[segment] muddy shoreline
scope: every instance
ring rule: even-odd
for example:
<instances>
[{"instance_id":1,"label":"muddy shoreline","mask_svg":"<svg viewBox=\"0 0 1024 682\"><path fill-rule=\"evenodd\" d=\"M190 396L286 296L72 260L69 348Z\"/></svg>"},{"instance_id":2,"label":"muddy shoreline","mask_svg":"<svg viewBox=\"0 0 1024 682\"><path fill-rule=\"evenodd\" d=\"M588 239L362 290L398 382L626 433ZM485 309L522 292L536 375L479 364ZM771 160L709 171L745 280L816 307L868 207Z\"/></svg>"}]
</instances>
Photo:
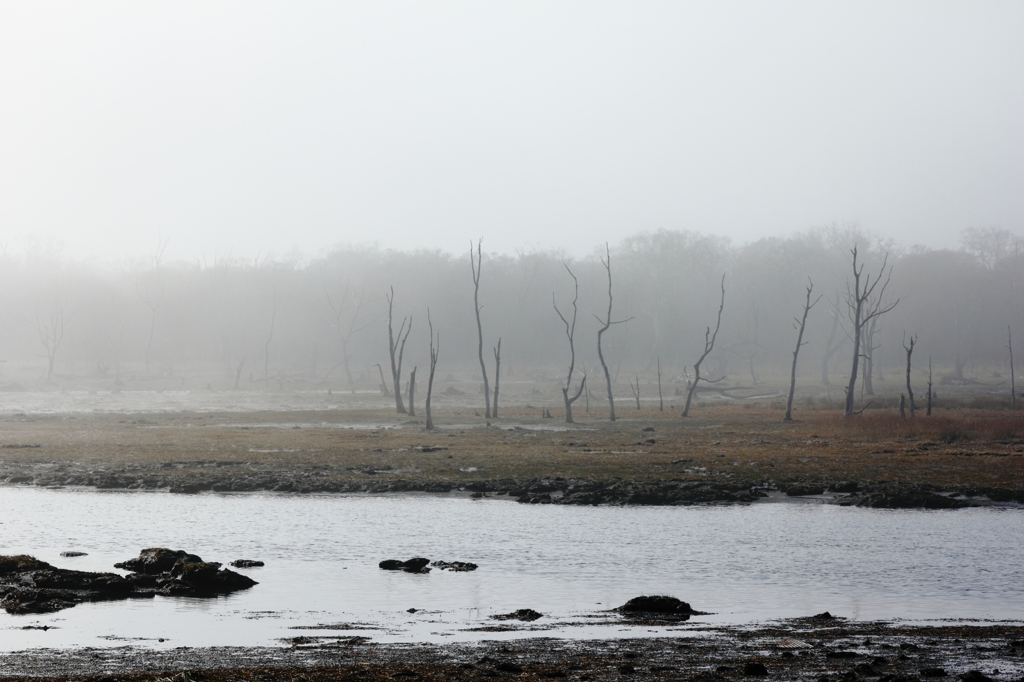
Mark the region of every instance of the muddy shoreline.
<instances>
[{"instance_id":1,"label":"muddy shoreline","mask_svg":"<svg viewBox=\"0 0 1024 682\"><path fill-rule=\"evenodd\" d=\"M385 645L343 634L298 639L291 646L247 648L196 648L150 649L142 646L96 649L55 650L42 648L0 655L0 676L8 678L151 680L174 677L179 682L206 680L314 680L348 678L365 680L409 678L467 680L482 678L600 680L700 680L708 682L757 678L820 681L956 679L974 670L990 680L1013 681L1024 679L1024 625L949 621L938 625L819 619L813 617L733 627L681 623L679 637L588 641L539 638L446 645ZM985 682L975 674L964 678L964 682Z\"/></svg>"},{"instance_id":2,"label":"muddy shoreline","mask_svg":"<svg viewBox=\"0 0 1024 682\"><path fill-rule=\"evenodd\" d=\"M166 491L174 494L275 492L305 494L402 494L406 493L461 494L480 499L504 499L529 504L637 506L679 506L709 504L743 504L788 501L798 501L878 508L954 509L975 506L1024 507L1024 491L975 486L939 487L934 485L884 481L850 481L792 480L780 485L769 479L753 483L707 480L592 480L576 478L550 477L456 480L411 478L391 476L383 480L372 467L360 471L370 480L348 480L326 468L311 470L275 467L251 462L196 462L125 466L112 465L97 467L95 463L20 462L0 460L0 484L12 486L26 485L54 489L67 487L111 490Z\"/></svg>"}]
</instances>

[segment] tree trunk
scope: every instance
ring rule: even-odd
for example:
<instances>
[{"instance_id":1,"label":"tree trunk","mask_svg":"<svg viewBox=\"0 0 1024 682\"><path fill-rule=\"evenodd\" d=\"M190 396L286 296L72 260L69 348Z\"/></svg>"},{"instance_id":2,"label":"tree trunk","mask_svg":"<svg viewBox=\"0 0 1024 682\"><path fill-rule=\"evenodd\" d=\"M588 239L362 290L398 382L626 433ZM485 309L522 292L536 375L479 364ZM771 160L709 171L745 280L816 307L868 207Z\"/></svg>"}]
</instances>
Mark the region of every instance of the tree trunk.
<instances>
[{"instance_id":1,"label":"tree trunk","mask_svg":"<svg viewBox=\"0 0 1024 682\"><path fill-rule=\"evenodd\" d=\"M724 307L725 288L724 287L725 276L724 273L721 282L721 298L717 318L716 326L713 336L711 333L710 327L706 328L705 343L705 348L703 353L694 365L695 375L694 380L689 389L681 417L687 417L690 409L692 398L701 379L700 370L701 365L712 350L720 327L722 311Z\"/></svg>"},{"instance_id":2,"label":"tree trunk","mask_svg":"<svg viewBox=\"0 0 1024 682\"><path fill-rule=\"evenodd\" d=\"M493 404L491 414L492 418L498 418L498 411L499 389L501 356L500 358L501 346L501 338L499 337L497 346L493 349L495 361L495 371L494 394Z\"/></svg>"},{"instance_id":3,"label":"tree trunk","mask_svg":"<svg viewBox=\"0 0 1024 682\"><path fill-rule=\"evenodd\" d=\"M408 389L408 414L411 416L415 416L414 401L416 374L417 367L414 366L414 368L411 373Z\"/></svg>"},{"instance_id":4,"label":"tree trunk","mask_svg":"<svg viewBox=\"0 0 1024 682\"><path fill-rule=\"evenodd\" d=\"M791 379L784 421L788 422L793 421L792 416L792 407L795 393L797 362L799 351L804 342L802 341L809 311L817 302L811 303L810 298L814 284L809 281L806 291L806 298L803 313L799 323L797 343L793 352L793 360L791 370Z\"/></svg>"},{"instance_id":5,"label":"tree trunk","mask_svg":"<svg viewBox=\"0 0 1024 682\"><path fill-rule=\"evenodd\" d=\"M482 256L481 247L482 239L477 243L477 255L475 261L471 244L470 250L471 264L474 286L474 304L478 333L478 355L483 381L483 391L485 399L485 418L491 418L491 408L488 377L483 354L483 343L482 326L480 314L479 293L480 272L482 268Z\"/></svg>"},{"instance_id":6,"label":"tree trunk","mask_svg":"<svg viewBox=\"0 0 1024 682\"><path fill-rule=\"evenodd\" d=\"M434 429L434 424L432 418L431 402L432 394L432 389L437 361L439 346L439 333L436 349L434 342L434 335L428 307L428 325L430 333L430 360L427 395L425 403L426 421L426 429L430 430Z\"/></svg>"}]
</instances>

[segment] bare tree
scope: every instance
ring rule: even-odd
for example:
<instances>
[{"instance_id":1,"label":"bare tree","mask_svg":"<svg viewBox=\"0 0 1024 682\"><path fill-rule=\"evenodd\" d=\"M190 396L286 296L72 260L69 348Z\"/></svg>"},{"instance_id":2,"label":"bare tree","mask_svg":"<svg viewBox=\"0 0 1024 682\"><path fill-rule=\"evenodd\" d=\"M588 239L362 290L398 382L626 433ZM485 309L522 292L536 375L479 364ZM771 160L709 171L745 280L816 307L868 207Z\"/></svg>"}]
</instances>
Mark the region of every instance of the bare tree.
<instances>
[{"instance_id":1,"label":"bare tree","mask_svg":"<svg viewBox=\"0 0 1024 682\"><path fill-rule=\"evenodd\" d=\"M391 393L384 378L384 377L380 363L376 363L374 366L378 368L380 375L381 382L380 387L382 391L384 397L390 397Z\"/></svg>"},{"instance_id":2,"label":"bare tree","mask_svg":"<svg viewBox=\"0 0 1024 682\"><path fill-rule=\"evenodd\" d=\"M237 390L239 387L242 370L245 362L245 358L243 356L236 365L234 383L233 388Z\"/></svg>"},{"instance_id":3,"label":"bare tree","mask_svg":"<svg viewBox=\"0 0 1024 682\"><path fill-rule=\"evenodd\" d=\"M608 278L608 309L606 318L603 320L595 315L595 317L602 325L597 334L597 343L598 355L605 375L609 405L609 417L611 421L616 421L611 376L603 354L601 342L602 336L612 325L627 322L633 318L615 321L612 320L612 306L613 302L612 291L612 281L610 265L610 250L606 241L606 257L600 260L606 270Z\"/></svg>"},{"instance_id":4,"label":"bare tree","mask_svg":"<svg viewBox=\"0 0 1024 682\"><path fill-rule=\"evenodd\" d=\"M435 337L428 307L427 313L430 336L430 358L427 393L425 404L426 420L426 429L430 430L434 429L431 407L432 389L437 361L439 348L439 333L438 333L436 347L434 339Z\"/></svg>"},{"instance_id":5,"label":"bare tree","mask_svg":"<svg viewBox=\"0 0 1024 682\"><path fill-rule=\"evenodd\" d=\"M572 301L572 317L570 322L558 309L553 292L552 297L553 307L565 326L570 350L570 359L565 386L561 388L563 396L566 423L573 423L572 410L572 405L584 391L586 379L585 371L577 390L574 395L570 398L569 394L572 384L575 361L574 334L577 317L578 281L567 264L562 263L566 270L573 279L574 283L574 297Z\"/></svg>"},{"instance_id":6,"label":"bare tree","mask_svg":"<svg viewBox=\"0 0 1024 682\"><path fill-rule=\"evenodd\" d=\"M67 314L64 301L54 300L46 320L42 320L37 316L35 327L44 349L47 360L47 368L46 383L50 383L52 379L56 356L64 337L67 325L74 314Z\"/></svg>"},{"instance_id":7,"label":"bare tree","mask_svg":"<svg viewBox=\"0 0 1024 682\"><path fill-rule=\"evenodd\" d=\"M909 345L904 341L903 346L906 352L906 383L910 416L912 419L915 415L916 404L915 406L914 396L911 385L911 367L912 355L917 339L916 335L912 335L909 340Z\"/></svg>"},{"instance_id":8,"label":"bare tree","mask_svg":"<svg viewBox=\"0 0 1024 682\"><path fill-rule=\"evenodd\" d=\"M1012 344L1012 333L1009 325L1007 325L1008 335L1008 342L1007 346L1009 351L1010 371L1011 397L1011 409L1016 407L1015 376L1014 373L1014 366Z\"/></svg>"},{"instance_id":9,"label":"bare tree","mask_svg":"<svg viewBox=\"0 0 1024 682\"><path fill-rule=\"evenodd\" d=\"M700 366L713 349L716 338L720 329L721 317L724 306L725 288L724 289L725 274L723 274L721 282L721 295L720 304L717 315L716 328L712 334L710 327L706 328L705 343L705 347L702 354L693 366L695 371L694 379L690 385L681 417L688 417L689 410L691 405L692 399L698 384L702 379L700 372ZM706 379L703 380L709 383L713 383ZM724 377L714 380L719 381Z\"/></svg>"},{"instance_id":10,"label":"bare tree","mask_svg":"<svg viewBox=\"0 0 1024 682\"><path fill-rule=\"evenodd\" d=\"M497 345L493 350L495 361L495 373L494 392L493 407L490 415L494 418L498 418L499 381L500 383L501 345L501 337L499 337Z\"/></svg>"},{"instance_id":11,"label":"bare tree","mask_svg":"<svg viewBox=\"0 0 1024 682\"><path fill-rule=\"evenodd\" d=\"M333 315L331 325L337 332L342 350L342 364L345 371L347 380L350 385L355 384L350 367L350 359L349 344L353 336L369 327L373 323L373 319L357 325L360 315L365 306L364 295L364 290L361 286L352 315L343 320L349 299L350 282L346 282L344 289L336 304L325 283L324 290L327 301Z\"/></svg>"},{"instance_id":12,"label":"bare tree","mask_svg":"<svg viewBox=\"0 0 1024 682\"><path fill-rule=\"evenodd\" d=\"M930 355L929 360L929 375L927 389L926 416L931 416L932 410L933 393L932 390L933 383L932 378L933 378L932 371L932 360Z\"/></svg>"},{"instance_id":13,"label":"bare tree","mask_svg":"<svg viewBox=\"0 0 1024 682\"><path fill-rule=\"evenodd\" d=\"M390 292L386 294L388 305L388 331L389 351L396 408L397 414L406 414L407 412L402 400L401 381L401 367L405 343L411 330L412 322L411 317L404 317L396 338L393 334L393 303L394 295L392 286ZM405 326L408 321L408 327Z\"/></svg>"},{"instance_id":14,"label":"bare tree","mask_svg":"<svg viewBox=\"0 0 1024 682\"><path fill-rule=\"evenodd\" d=\"M410 378L408 386L408 400L409 404L408 409L408 414L411 416L415 416L414 400L416 376L417 367L415 365L414 368L410 374Z\"/></svg>"},{"instance_id":15,"label":"bare tree","mask_svg":"<svg viewBox=\"0 0 1024 682\"><path fill-rule=\"evenodd\" d=\"M483 389L485 400L485 418L491 418L491 409L488 376L483 354L483 343L482 326L480 314L481 307L479 303L479 287L482 264L481 240L478 240L476 256L474 260L472 241L470 251L472 276L474 284L474 304L478 333L478 353L483 381Z\"/></svg>"},{"instance_id":16,"label":"bare tree","mask_svg":"<svg viewBox=\"0 0 1024 682\"><path fill-rule=\"evenodd\" d=\"M806 297L802 317L798 320L794 319L794 328L798 329L798 336L795 348L793 352L793 359L791 371L791 381L784 421L793 421L792 416L792 408L795 391L797 362L798 356L801 346L806 344L803 340L807 319L810 309L821 299L821 295L812 303L810 299L813 287L813 283L809 277L806 289Z\"/></svg>"},{"instance_id":17,"label":"bare tree","mask_svg":"<svg viewBox=\"0 0 1024 682\"><path fill-rule=\"evenodd\" d=\"M877 276L863 275L864 264L857 265L858 250L856 246L852 250L852 266L854 277L852 290L848 287L846 299L849 320L852 325L850 332L854 347L850 378L846 390L844 416L854 416L855 389L861 354L860 344L865 324L893 309L898 304L899 299L887 306L883 306L884 294L891 277L891 268L886 272L888 254L884 257L882 265Z\"/></svg>"},{"instance_id":18,"label":"bare tree","mask_svg":"<svg viewBox=\"0 0 1024 682\"><path fill-rule=\"evenodd\" d=\"M658 383L659 405L659 412L664 411L662 388L661 376L660 359L660 355L657 358L657 371Z\"/></svg>"},{"instance_id":19,"label":"bare tree","mask_svg":"<svg viewBox=\"0 0 1024 682\"><path fill-rule=\"evenodd\" d=\"M635 375L635 387L632 381L630 383L630 387L633 394L635 398L636 404L636 408L639 412L640 408L641 410L640 397L639 380L638 375Z\"/></svg>"}]
</instances>

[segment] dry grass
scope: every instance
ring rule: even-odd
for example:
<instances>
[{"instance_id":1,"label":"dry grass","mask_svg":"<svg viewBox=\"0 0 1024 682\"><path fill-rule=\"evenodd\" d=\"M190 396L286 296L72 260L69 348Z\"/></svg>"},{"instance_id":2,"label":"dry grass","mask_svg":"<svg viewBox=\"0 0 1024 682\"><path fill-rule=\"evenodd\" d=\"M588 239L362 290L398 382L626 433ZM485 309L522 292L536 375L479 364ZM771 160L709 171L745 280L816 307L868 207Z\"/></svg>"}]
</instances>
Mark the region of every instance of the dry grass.
<instances>
[{"instance_id":1,"label":"dry grass","mask_svg":"<svg viewBox=\"0 0 1024 682\"><path fill-rule=\"evenodd\" d=\"M524 406L506 408L490 428L470 407L440 414L441 428L427 433L416 420L385 411L284 412L8 417L2 424L0 462L77 462L90 466L129 470L178 463L167 475L234 462L248 462L278 469L323 469L334 479L395 478L454 481L551 476L597 480L622 479L707 479L749 483L774 482L887 481L925 484L945 488L1024 488L1024 413L964 408L937 411L934 416L903 420L891 412L876 411L846 420L834 411L802 410L795 423L783 424L780 412L768 404L697 405L691 418L682 420L674 410L620 408L621 419L613 424L602 418L604 412L577 410L578 422L568 431L559 419L540 419L541 409Z\"/></svg>"}]
</instances>

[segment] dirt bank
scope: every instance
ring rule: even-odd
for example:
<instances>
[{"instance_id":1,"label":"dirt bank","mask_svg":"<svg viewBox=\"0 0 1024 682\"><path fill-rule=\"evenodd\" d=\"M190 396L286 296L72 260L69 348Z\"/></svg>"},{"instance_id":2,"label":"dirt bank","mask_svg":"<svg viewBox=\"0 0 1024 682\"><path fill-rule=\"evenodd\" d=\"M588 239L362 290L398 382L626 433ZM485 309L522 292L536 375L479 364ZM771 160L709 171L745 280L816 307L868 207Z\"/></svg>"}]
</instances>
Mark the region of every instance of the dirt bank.
<instances>
[{"instance_id":1,"label":"dirt bank","mask_svg":"<svg viewBox=\"0 0 1024 682\"><path fill-rule=\"evenodd\" d=\"M963 503L1024 503L1024 415L1003 410L950 410L909 421L884 412L847 420L831 411L804 411L798 423L782 424L777 411L754 405L710 407L684 421L674 413L645 409L613 423L583 414L573 426L541 417L535 408L506 408L501 419L484 420L469 409L448 413L438 430L426 432L421 421L382 410L119 414L11 415L0 421L0 480L9 485L90 486L102 489L164 489L184 493L207 491L369 492L451 491L511 497L524 502L575 504L684 504L752 502L773 491L801 497L824 492L831 502L874 506L931 507L958 506L947 495L967 496Z\"/></svg>"}]
</instances>

